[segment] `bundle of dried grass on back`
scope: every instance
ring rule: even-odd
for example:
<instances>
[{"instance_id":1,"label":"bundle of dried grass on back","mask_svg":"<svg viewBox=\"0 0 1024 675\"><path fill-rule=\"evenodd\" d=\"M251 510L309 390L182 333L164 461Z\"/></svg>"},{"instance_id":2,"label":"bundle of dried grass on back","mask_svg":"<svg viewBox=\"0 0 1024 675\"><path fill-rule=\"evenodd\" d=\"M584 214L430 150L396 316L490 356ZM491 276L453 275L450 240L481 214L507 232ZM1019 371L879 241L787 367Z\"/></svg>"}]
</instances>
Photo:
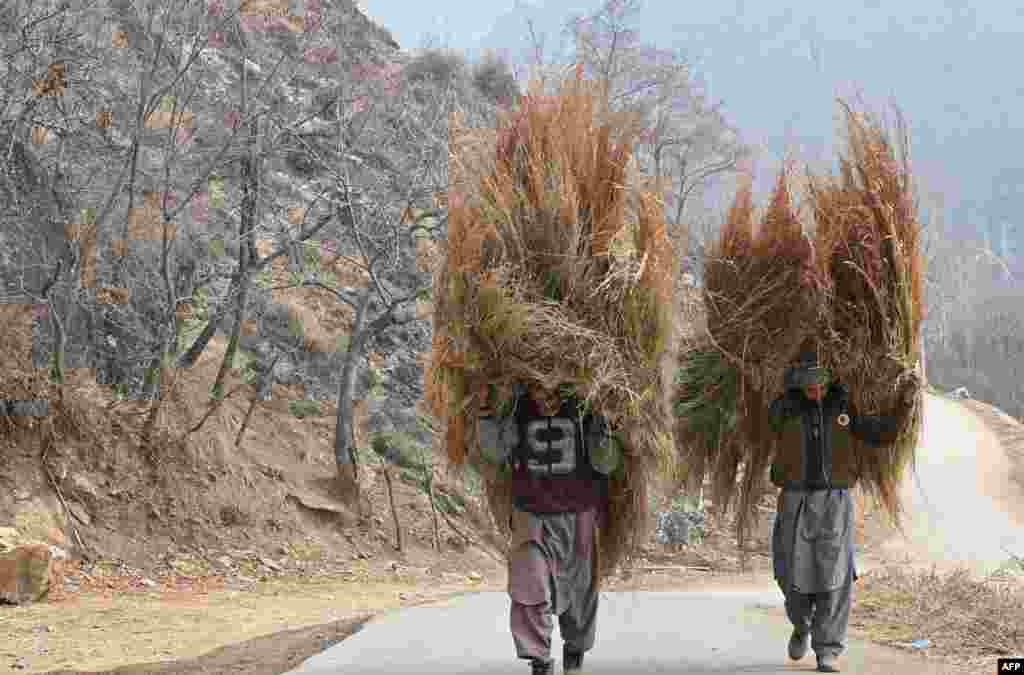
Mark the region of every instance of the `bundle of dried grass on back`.
<instances>
[{"instance_id":1,"label":"bundle of dried grass on back","mask_svg":"<svg viewBox=\"0 0 1024 675\"><path fill-rule=\"evenodd\" d=\"M768 404L782 389L782 371L798 351L804 337L814 332L819 322L826 287L814 268L810 243L803 233L792 202L787 177L787 168L781 171L770 203L755 234L750 183L741 186L717 245L706 264L705 306L708 316L708 333L704 340L681 351L676 407L683 463L694 470L693 481L702 480L705 470L712 476L713 501L724 510L738 497L741 514L753 513L760 480L770 460L770 436L766 414ZM742 542L749 518L737 518ZM744 486L737 490L736 480L742 474Z\"/></svg>"},{"instance_id":2,"label":"bundle of dried grass on back","mask_svg":"<svg viewBox=\"0 0 1024 675\"><path fill-rule=\"evenodd\" d=\"M453 467L476 461L476 397L481 385L496 385L502 403L508 404L514 382L568 383L585 406L605 416L624 438L625 467L611 477L609 524L600 538L601 576L609 574L626 556L647 522L647 488L656 471L668 476L676 467L663 367L670 341L674 256L666 234L659 197L646 190L630 164L635 129L629 119L605 115L599 107L600 90L578 76L562 83L559 96L544 98L535 90L499 128L497 136L456 130L450 168L449 233L445 262L437 275L433 350L425 378L434 415L447 424L447 455ZM505 525L510 507L507 481L501 472L482 468L492 510L500 527Z\"/></svg>"},{"instance_id":3,"label":"bundle of dried grass on back","mask_svg":"<svg viewBox=\"0 0 1024 675\"><path fill-rule=\"evenodd\" d=\"M920 247L920 227L912 188L907 130L902 116L896 111L896 143L880 119L853 110L847 103L839 101L845 115L848 153L841 157L839 178L810 178L809 192L817 226L817 243L825 270L832 279L831 311L822 338L827 366L850 388L854 406L864 414L890 414L897 409L898 391L905 377L917 370L920 359L920 327L923 312L922 289L923 264ZM874 450L857 442L854 447L861 465L863 486L898 524L900 515L899 488L906 466L912 461L921 421L921 396L901 422L901 432L895 444Z\"/></svg>"}]
</instances>

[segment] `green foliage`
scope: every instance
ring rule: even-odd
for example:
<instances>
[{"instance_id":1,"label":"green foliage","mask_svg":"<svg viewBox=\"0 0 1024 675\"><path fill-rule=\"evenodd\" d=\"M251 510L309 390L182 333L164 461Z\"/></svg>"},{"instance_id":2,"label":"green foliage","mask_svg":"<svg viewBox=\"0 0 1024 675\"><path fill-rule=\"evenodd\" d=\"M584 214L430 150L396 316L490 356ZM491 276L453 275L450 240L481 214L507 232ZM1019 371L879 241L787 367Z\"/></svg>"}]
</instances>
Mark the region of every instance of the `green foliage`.
<instances>
[{"instance_id":1,"label":"green foliage","mask_svg":"<svg viewBox=\"0 0 1024 675\"><path fill-rule=\"evenodd\" d=\"M423 473L424 469L420 446L406 434L395 432L381 432L370 435L370 446L379 458L390 458L398 466L403 469L408 469Z\"/></svg>"},{"instance_id":2,"label":"green foliage","mask_svg":"<svg viewBox=\"0 0 1024 675\"><path fill-rule=\"evenodd\" d=\"M336 337L335 342L335 351L340 354L346 353L348 350L350 342L350 336L347 334L341 334Z\"/></svg>"},{"instance_id":3,"label":"green foliage","mask_svg":"<svg viewBox=\"0 0 1024 675\"><path fill-rule=\"evenodd\" d=\"M214 258L220 258L226 256L226 246L223 239L212 239L207 244L209 255Z\"/></svg>"},{"instance_id":4,"label":"green foliage","mask_svg":"<svg viewBox=\"0 0 1024 675\"><path fill-rule=\"evenodd\" d=\"M303 400L293 400L288 403L289 412L295 417L299 419L303 419L307 417L319 417L322 413L319 403L315 401Z\"/></svg>"},{"instance_id":5,"label":"green foliage","mask_svg":"<svg viewBox=\"0 0 1024 675\"><path fill-rule=\"evenodd\" d=\"M483 481L479 473L469 465L467 464L464 469L462 482L465 493L472 497L480 497L483 493Z\"/></svg>"},{"instance_id":6,"label":"green foliage","mask_svg":"<svg viewBox=\"0 0 1024 675\"><path fill-rule=\"evenodd\" d=\"M338 288L339 284L338 278L333 272L326 270L320 270L317 275L320 282L321 283L330 288Z\"/></svg>"},{"instance_id":7,"label":"green foliage","mask_svg":"<svg viewBox=\"0 0 1024 675\"><path fill-rule=\"evenodd\" d=\"M320 255L319 242L304 242L303 249L304 262L308 269L309 268L319 271L321 260Z\"/></svg>"},{"instance_id":8,"label":"green foliage","mask_svg":"<svg viewBox=\"0 0 1024 675\"><path fill-rule=\"evenodd\" d=\"M690 432L703 438L707 447L716 447L724 435L735 430L738 420L737 404L739 388L739 373L737 368L726 360L720 352L712 346L689 353L677 375L677 389L680 393L674 405L675 416L684 419Z\"/></svg>"},{"instance_id":9,"label":"green foliage","mask_svg":"<svg viewBox=\"0 0 1024 675\"><path fill-rule=\"evenodd\" d=\"M367 370L367 385L369 390L373 391L379 388L383 383L383 378L376 368L368 367Z\"/></svg>"},{"instance_id":10,"label":"green foliage","mask_svg":"<svg viewBox=\"0 0 1024 675\"><path fill-rule=\"evenodd\" d=\"M435 495L436 506L442 511L450 515L458 515L465 511L466 505L465 497L456 493L451 494L438 491Z\"/></svg>"},{"instance_id":11,"label":"green foliage","mask_svg":"<svg viewBox=\"0 0 1024 675\"><path fill-rule=\"evenodd\" d=\"M258 273L254 278L254 284L263 289L269 289L273 286L272 270L268 267Z\"/></svg>"},{"instance_id":12,"label":"green foliage","mask_svg":"<svg viewBox=\"0 0 1024 675\"><path fill-rule=\"evenodd\" d=\"M225 197L224 178L219 176L211 175L208 181L208 208L225 208Z\"/></svg>"}]
</instances>

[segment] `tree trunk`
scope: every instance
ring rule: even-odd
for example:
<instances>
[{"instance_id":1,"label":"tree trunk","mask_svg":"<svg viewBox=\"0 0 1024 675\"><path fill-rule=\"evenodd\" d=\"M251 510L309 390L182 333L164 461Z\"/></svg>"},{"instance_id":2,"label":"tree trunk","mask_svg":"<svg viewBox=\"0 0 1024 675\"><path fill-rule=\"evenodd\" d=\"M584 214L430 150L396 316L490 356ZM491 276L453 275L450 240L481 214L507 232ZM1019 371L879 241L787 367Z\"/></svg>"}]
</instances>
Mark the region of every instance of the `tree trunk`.
<instances>
[{"instance_id":1,"label":"tree trunk","mask_svg":"<svg viewBox=\"0 0 1024 675\"><path fill-rule=\"evenodd\" d=\"M388 497L391 511L395 527L396 535L396 551L403 552L404 548L403 543L402 532L397 512L394 496L391 473L391 468L387 462L382 462L385 481L388 493Z\"/></svg>"},{"instance_id":2,"label":"tree trunk","mask_svg":"<svg viewBox=\"0 0 1024 675\"><path fill-rule=\"evenodd\" d=\"M353 406L358 361L364 340L363 327L372 289L367 285L360 300L352 323L349 344L343 364L337 406L334 450L341 496L353 504L358 501L358 468L355 453L354 419Z\"/></svg>"},{"instance_id":3,"label":"tree trunk","mask_svg":"<svg viewBox=\"0 0 1024 675\"><path fill-rule=\"evenodd\" d=\"M259 374L252 399L235 441L235 448L239 447L246 431L253 412L259 401L269 399L268 393L273 383L273 370L281 356L280 352L275 357L268 367L262 370Z\"/></svg>"},{"instance_id":4,"label":"tree trunk","mask_svg":"<svg viewBox=\"0 0 1024 675\"><path fill-rule=\"evenodd\" d=\"M177 368L191 368L197 361L217 331L221 321L229 309L232 297L240 290L244 274L240 272L233 281L224 300L218 308L214 316L210 318L203 330L184 354L177 361Z\"/></svg>"},{"instance_id":5,"label":"tree trunk","mask_svg":"<svg viewBox=\"0 0 1024 675\"><path fill-rule=\"evenodd\" d=\"M248 286L248 273L242 273L241 285L235 309L236 313L232 331L227 348L213 387L212 394L213 399L220 398L223 394L224 380L228 370L232 367L237 350L242 322L244 318ZM243 244L240 248L239 256L243 259L247 258L248 252L247 247ZM245 269L243 263L242 269Z\"/></svg>"}]
</instances>

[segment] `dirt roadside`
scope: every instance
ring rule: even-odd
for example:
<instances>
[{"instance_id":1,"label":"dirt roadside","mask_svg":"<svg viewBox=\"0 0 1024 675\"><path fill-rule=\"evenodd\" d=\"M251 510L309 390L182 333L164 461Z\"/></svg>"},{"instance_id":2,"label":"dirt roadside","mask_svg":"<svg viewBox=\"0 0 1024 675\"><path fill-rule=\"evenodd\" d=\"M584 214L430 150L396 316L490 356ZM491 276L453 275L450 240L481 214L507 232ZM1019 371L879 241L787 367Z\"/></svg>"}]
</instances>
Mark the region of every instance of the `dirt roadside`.
<instances>
[{"instance_id":1,"label":"dirt roadside","mask_svg":"<svg viewBox=\"0 0 1024 675\"><path fill-rule=\"evenodd\" d=\"M316 562L313 572L265 572L255 579L241 575L160 577L154 588L136 575L82 576L71 569L64 586L73 590L41 604L7 609L0 616L0 633L12 638L0 641L0 672L58 674L102 672L142 675L200 673L250 673L271 675L288 671L307 658L347 638L375 614L437 602L467 593L505 590L505 569L494 557L474 548L439 555L415 542L400 556L383 545L365 557ZM871 509L867 511L859 559L863 571L851 624L851 636L905 649L910 640L939 633L933 617L958 615L977 623L964 609L948 606L954 597L971 598L990 591L973 580L895 576L892 565L906 562L892 558L891 531ZM647 590L773 589L764 531L746 572L741 572L727 525L714 522L703 544L674 553L649 545L633 570L606 583L607 591ZM919 656L960 665L963 673L989 673L999 645L951 643L952 635L945 635ZM996 433L1005 443L1019 427ZM996 603L1009 596L992 591L990 601Z\"/></svg>"}]
</instances>

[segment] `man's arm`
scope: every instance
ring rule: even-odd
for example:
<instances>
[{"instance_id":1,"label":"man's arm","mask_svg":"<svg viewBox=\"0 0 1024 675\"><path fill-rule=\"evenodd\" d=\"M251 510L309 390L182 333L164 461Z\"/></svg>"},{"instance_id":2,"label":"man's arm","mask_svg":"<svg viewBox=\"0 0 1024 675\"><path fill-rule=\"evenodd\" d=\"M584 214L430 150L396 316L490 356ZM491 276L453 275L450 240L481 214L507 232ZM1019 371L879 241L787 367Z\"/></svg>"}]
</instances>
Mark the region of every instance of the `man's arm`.
<instances>
[{"instance_id":1,"label":"man's arm","mask_svg":"<svg viewBox=\"0 0 1024 675\"><path fill-rule=\"evenodd\" d=\"M599 415L590 415L585 421L585 438L592 468L602 476L609 476L617 469L621 462L622 452L619 439L603 417Z\"/></svg>"},{"instance_id":2,"label":"man's arm","mask_svg":"<svg viewBox=\"0 0 1024 675\"><path fill-rule=\"evenodd\" d=\"M498 415L492 398L493 388L487 385L481 385L479 396L479 415L477 419L477 425L479 444L482 457L490 463L500 466L508 459L512 451L519 443L519 435L518 428L513 415Z\"/></svg>"},{"instance_id":3,"label":"man's arm","mask_svg":"<svg viewBox=\"0 0 1024 675\"><path fill-rule=\"evenodd\" d=\"M797 416L799 413L799 404L798 395L792 390L787 390L786 393L778 398L770 404L768 414L768 420L771 430L776 433L780 431L787 420Z\"/></svg>"},{"instance_id":4,"label":"man's arm","mask_svg":"<svg viewBox=\"0 0 1024 675\"><path fill-rule=\"evenodd\" d=\"M851 420L850 430L852 435L871 446L878 447L895 441L901 429L903 420L913 405L917 390L916 381L912 379L904 387L901 393L899 407L893 415L868 415L850 414Z\"/></svg>"},{"instance_id":5,"label":"man's arm","mask_svg":"<svg viewBox=\"0 0 1024 675\"><path fill-rule=\"evenodd\" d=\"M488 462L497 465L503 464L508 458L513 448L518 444L519 436L517 427L513 418L509 417L486 417L480 416L478 420L478 435L481 454Z\"/></svg>"}]
</instances>

